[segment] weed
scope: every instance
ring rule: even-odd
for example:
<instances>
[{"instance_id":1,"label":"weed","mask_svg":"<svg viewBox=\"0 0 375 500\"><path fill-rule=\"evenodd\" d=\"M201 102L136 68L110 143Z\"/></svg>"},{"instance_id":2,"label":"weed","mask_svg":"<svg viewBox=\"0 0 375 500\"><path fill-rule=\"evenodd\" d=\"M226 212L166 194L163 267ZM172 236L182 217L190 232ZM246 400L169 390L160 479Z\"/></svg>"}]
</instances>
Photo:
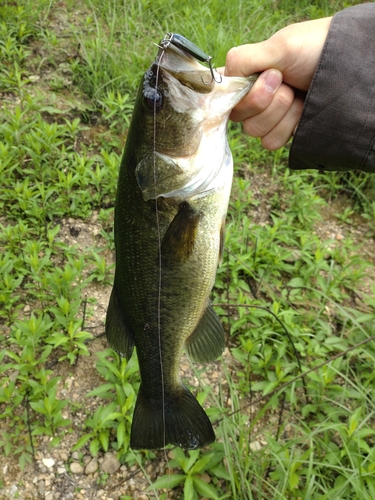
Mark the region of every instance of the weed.
<instances>
[{"instance_id":1,"label":"weed","mask_svg":"<svg viewBox=\"0 0 375 500\"><path fill-rule=\"evenodd\" d=\"M189 451L188 456L179 448L175 448L172 453L174 458L169 462L170 467L179 467L184 472L180 474L168 474L161 477L154 482L148 489L158 489L165 488L172 489L179 485L183 485L184 498L189 499L198 499L198 495L215 500L219 499L216 488L201 478L208 471L218 478L227 478L228 475L225 469L219 465L225 454L213 451L201 454L200 450Z\"/></svg>"},{"instance_id":2,"label":"weed","mask_svg":"<svg viewBox=\"0 0 375 500\"><path fill-rule=\"evenodd\" d=\"M117 441L111 445L120 453L125 455L128 450L130 441L130 431L131 417L135 402L134 376L138 369L137 364L134 357L128 362L114 353L111 348L101 353L98 353L97 369L107 382L88 393L86 397L92 397L97 396L106 399L113 400L107 405L98 407L93 416L86 420L85 425L90 431L81 437L73 449L78 450L90 440L90 451L92 455L97 455L100 448L108 450L110 434L114 429Z\"/></svg>"}]
</instances>

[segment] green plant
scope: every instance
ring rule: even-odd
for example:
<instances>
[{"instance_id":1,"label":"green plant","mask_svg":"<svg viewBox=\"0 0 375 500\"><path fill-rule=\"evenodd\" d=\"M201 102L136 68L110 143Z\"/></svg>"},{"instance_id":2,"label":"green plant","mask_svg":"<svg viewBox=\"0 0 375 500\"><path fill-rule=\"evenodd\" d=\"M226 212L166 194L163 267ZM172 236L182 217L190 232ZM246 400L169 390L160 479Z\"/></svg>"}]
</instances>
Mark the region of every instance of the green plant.
<instances>
[{"instance_id":1,"label":"green plant","mask_svg":"<svg viewBox=\"0 0 375 500\"><path fill-rule=\"evenodd\" d=\"M182 469L183 473L166 474L155 481L148 489L154 490L164 488L173 489L179 485L183 485L183 495L186 500L196 500L201 496L215 500L219 498L220 493L213 485L202 479L206 471L210 471L214 476L227 478L228 475L223 467L218 464L222 461L224 454L212 451L201 454L200 450L189 451L187 456L181 448L175 448L172 453L174 458L168 463L170 467L178 467Z\"/></svg>"},{"instance_id":2,"label":"green plant","mask_svg":"<svg viewBox=\"0 0 375 500\"><path fill-rule=\"evenodd\" d=\"M112 400L107 406L99 406L92 417L86 419L85 427L91 429L88 433L83 435L72 449L76 450L80 448L90 441L90 450L91 454L96 455L101 447L107 452L109 444L109 438L112 430L115 431L117 441L111 445L121 454L126 455L129 447L130 439L130 432L131 416L135 401L135 394L134 383L136 380L135 375L137 372L137 364L134 358L128 361L114 353L110 348L105 351L97 354L98 358L96 366L98 371L104 378L108 382L87 393L86 397L100 397L104 399Z\"/></svg>"}]
</instances>

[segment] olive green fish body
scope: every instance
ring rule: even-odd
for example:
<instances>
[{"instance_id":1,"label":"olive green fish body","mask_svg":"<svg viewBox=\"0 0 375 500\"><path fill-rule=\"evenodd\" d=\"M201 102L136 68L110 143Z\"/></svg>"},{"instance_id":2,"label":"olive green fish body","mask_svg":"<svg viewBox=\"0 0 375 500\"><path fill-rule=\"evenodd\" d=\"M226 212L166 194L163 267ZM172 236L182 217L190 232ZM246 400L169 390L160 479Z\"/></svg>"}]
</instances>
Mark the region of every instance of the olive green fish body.
<instances>
[{"instance_id":1,"label":"olive green fish body","mask_svg":"<svg viewBox=\"0 0 375 500\"><path fill-rule=\"evenodd\" d=\"M106 321L106 335L115 349L129 359L136 345L141 377L141 383L132 424L131 443L132 448L160 448L170 443L187 448L195 448L214 441L214 434L209 419L194 397L181 383L179 372L180 360L184 347L194 360L201 362L217 359L224 347L224 331L209 302L209 296L214 283L217 266L222 252L224 224L232 178L232 164L225 131L227 117L231 108L251 86L248 79L239 79L231 93L236 97L227 100L224 111L220 107L230 91L215 94L216 81L207 86L203 82L202 75L207 79L207 70L188 55L173 47L163 51L145 75L140 86L120 170L115 210L116 273Z\"/></svg>"}]
</instances>

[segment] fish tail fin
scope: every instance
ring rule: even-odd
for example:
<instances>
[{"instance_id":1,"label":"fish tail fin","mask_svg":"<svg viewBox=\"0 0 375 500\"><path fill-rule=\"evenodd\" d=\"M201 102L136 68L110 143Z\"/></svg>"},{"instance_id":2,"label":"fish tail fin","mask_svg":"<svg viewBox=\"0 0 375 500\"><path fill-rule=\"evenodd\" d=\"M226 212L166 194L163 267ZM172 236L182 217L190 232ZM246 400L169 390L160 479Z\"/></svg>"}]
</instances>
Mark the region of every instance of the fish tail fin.
<instances>
[{"instance_id":1,"label":"fish tail fin","mask_svg":"<svg viewBox=\"0 0 375 500\"><path fill-rule=\"evenodd\" d=\"M160 449L169 444L175 445L187 449L194 449L212 443L216 438L210 421L205 412L193 395L188 389L182 386L176 393L165 395L164 402L152 400L145 395L141 385L134 412L131 431L130 446L134 449Z\"/></svg>"}]
</instances>

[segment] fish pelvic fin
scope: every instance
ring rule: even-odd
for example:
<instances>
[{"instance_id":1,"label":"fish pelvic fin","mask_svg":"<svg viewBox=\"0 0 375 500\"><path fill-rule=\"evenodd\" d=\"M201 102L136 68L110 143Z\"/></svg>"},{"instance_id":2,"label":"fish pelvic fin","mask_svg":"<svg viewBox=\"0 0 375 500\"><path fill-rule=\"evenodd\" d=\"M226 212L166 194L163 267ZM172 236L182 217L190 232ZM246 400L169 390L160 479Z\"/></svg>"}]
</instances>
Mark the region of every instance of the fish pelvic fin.
<instances>
[{"instance_id":1,"label":"fish pelvic fin","mask_svg":"<svg viewBox=\"0 0 375 500\"><path fill-rule=\"evenodd\" d=\"M152 400L145 395L141 385L136 403L131 430L130 447L134 449L160 449L169 444L175 445L185 449L194 449L202 447L215 441L215 435L210 420L203 409L190 391L183 386L177 391L171 395L165 394L164 400Z\"/></svg>"},{"instance_id":2,"label":"fish pelvic fin","mask_svg":"<svg viewBox=\"0 0 375 500\"><path fill-rule=\"evenodd\" d=\"M218 358L222 353L225 347L225 333L219 318L213 309L212 305L209 303L200 321L192 334L187 338L185 345L189 357L194 361L198 363L202 363L211 362Z\"/></svg>"},{"instance_id":3,"label":"fish pelvic fin","mask_svg":"<svg viewBox=\"0 0 375 500\"><path fill-rule=\"evenodd\" d=\"M106 316L105 331L107 339L113 349L119 354L127 359L130 359L134 346L134 337L131 331L127 326L125 320L124 315L119 302L115 286L114 285L111 295Z\"/></svg>"},{"instance_id":4,"label":"fish pelvic fin","mask_svg":"<svg viewBox=\"0 0 375 500\"><path fill-rule=\"evenodd\" d=\"M220 230L220 238L219 255L218 264L221 265L223 260L224 249L225 243L225 228L226 216L223 216L222 223Z\"/></svg>"}]
</instances>

